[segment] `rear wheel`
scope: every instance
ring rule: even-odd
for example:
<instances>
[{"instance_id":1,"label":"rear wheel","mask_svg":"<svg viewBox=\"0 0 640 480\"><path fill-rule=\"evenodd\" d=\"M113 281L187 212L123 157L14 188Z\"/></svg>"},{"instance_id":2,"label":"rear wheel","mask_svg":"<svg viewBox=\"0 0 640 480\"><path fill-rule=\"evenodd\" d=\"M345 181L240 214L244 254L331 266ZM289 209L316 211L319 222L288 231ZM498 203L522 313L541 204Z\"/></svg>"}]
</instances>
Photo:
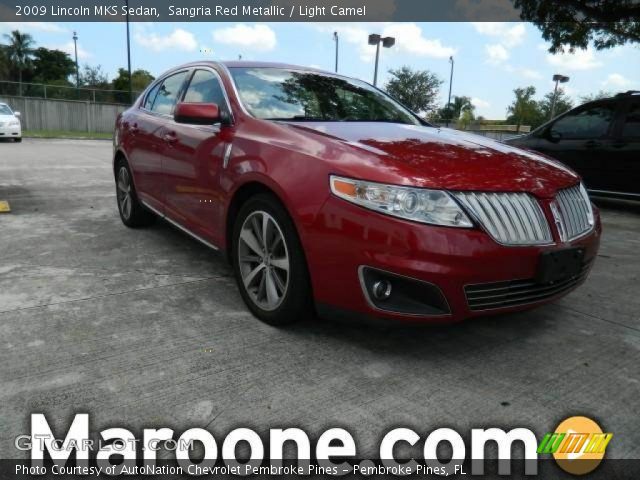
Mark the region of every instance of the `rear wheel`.
<instances>
[{"instance_id":1,"label":"rear wheel","mask_svg":"<svg viewBox=\"0 0 640 480\"><path fill-rule=\"evenodd\" d=\"M132 179L131 172L125 160L120 160L116 169L116 188L118 208L122 222L127 226L133 228L140 227L148 225L154 221L155 216L149 211L139 202Z\"/></svg>"},{"instance_id":2,"label":"rear wheel","mask_svg":"<svg viewBox=\"0 0 640 480\"><path fill-rule=\"evenodd\" d=\"M305 257L292 220L276 198L270 195L260 194L247 201L242 207L234 226L232 259L237 283L244 301L256 317L269 324L280 325L295 322L309 315L311 311L311 291Z\"/></svg>"}]
</instances>

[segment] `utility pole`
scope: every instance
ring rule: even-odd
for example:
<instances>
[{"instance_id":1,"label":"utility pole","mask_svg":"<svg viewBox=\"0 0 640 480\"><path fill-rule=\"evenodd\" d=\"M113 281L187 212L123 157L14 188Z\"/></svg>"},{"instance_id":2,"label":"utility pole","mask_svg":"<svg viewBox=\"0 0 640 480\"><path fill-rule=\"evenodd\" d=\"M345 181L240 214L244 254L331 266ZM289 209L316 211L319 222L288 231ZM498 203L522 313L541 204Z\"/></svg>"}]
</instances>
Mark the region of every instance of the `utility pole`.
<instances>
[{"instance_id":1,"label":"utility pole","mask_svg":"<svg viewBox=\"0 0 640 480\"><path fill-rule=\"evenodd\" d=\"M125 0L126 2L126 25L127 47L128 76L129 103L132 104L133 102L132 79L131 62L130 37L129 11L129 0Z\"/></svg>"},{"instance_id":2,"label":"utility pole","mask_svg":"<svg viewBox=\"0 0 640 480\"><path fill-rule=\"evenodd\" d=\"M76 87L78 90L80 85L79 76L78 56L77 47L77 42L78 38L77 33L75 30L73 33L74 46L75 54L75 59L76 81Z\"/></svg>"},{"instance_id":3,"label":"utility pole","mask_svg":"<svg viewBox=\"0 0 640 480\"><path fill-rule=\"evenodd\" d=\"M451 108L452 83L454 67L454 61L453 56L450 56L449 61L451 64L450 77L450 81L448 98L447 109L447 114L446 125L448 128L452 113Z\"/></svg>"},{"instance_id":4,"label":"utility pole","mask_svg":"<svg viewBox=\"0 0 640 480\"><path fill-rule=\"evenodd\" d=\"M555 81L555 85L552 103L550 115L550 119L554 118L555 114L556 105L558 92L558 83L567 83L570 79L570 77L558 74L555 74L552 79Z\"/></svg>"},{"instance_id":5,"label":"utility pole","mask_svg":"<svg viewBox=\"0 0 640 480\"><path fill-rule=\"evenodd\" d=\"M380 43L382 43L383 47L388 48L392 47L395 43L395 37L382 37L378 34L370 34L368 38L368 45L376 45L376 52L374 72L374 76L373 85L377 86L378 69L380 50Z\"/></svg>"},{"instance_id":6,"label":"utility pole","mask_svg":"<svg viewBox=\"0 0 640 480\"><path fill-rule=\"evenodd\" d=\"M334 31L333 36L335 43L335 71L337 74L338 70L339 50L339 36L337 31Z\"/></svg>"}]
</instances>

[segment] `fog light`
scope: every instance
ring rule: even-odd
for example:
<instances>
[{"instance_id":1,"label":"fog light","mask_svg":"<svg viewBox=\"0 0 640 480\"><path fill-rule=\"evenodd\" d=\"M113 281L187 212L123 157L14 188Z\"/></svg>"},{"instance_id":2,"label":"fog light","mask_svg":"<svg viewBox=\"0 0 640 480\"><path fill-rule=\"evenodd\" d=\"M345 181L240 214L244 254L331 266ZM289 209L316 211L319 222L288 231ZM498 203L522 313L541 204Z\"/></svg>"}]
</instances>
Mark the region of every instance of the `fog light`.
<instances>
[{"instance_id":1,"label":"fog light","mask_svg":"<svg viewBox=\"0 0 640 480\"><path fill-rule=\"evenodd\" d=\"M389 298L392 291L392 287L391 283L387 280L378 280L373 284L372 288L372 292L374 297L379 300L385 300Z\"/></svg>"}]
</instances>

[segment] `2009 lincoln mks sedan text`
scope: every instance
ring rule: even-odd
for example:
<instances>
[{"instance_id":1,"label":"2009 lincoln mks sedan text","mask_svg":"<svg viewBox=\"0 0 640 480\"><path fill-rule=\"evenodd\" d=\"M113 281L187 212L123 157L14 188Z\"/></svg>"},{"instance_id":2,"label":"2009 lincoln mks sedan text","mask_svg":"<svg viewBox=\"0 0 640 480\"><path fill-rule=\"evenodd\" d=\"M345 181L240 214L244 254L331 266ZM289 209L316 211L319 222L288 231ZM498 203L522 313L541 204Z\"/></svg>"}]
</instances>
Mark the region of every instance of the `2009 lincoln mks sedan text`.
<instances>
[{"instance_id":1,"label":"2009 lincoln mks sedan text","mask_svg":"<svg viewBox=\"0 0 640 480\"><path fill-rule=\"evenodd\" d=\"M117 119L114 141L114 168L120 217L127 226L138 227L159 216L211 247L225 251L233 265L240 291L249 308L259 318L273 325L297 320L314 307L321 316L345 315L419 322L448 322L480 315L525 309L562 296L584 281L595 258L601 233L600 219L576 173L546 157L479 137L430 126L382 92L360 81L303 67L245 62L216 63L202 62L177 67L158 78L131 107Z\"/></svg>"}]
</instances>

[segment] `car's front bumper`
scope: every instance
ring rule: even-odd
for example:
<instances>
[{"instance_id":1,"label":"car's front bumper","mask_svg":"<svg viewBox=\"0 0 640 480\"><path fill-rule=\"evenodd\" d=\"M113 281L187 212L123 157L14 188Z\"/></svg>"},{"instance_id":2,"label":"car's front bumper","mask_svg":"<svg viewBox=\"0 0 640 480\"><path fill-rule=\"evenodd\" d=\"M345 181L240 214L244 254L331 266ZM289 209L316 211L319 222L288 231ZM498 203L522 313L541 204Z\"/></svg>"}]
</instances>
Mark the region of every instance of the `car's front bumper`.
<instances>
[{"instance_id":1,"label":"car's front bumper","mask_svg":"<svg viewBox=\"0 0 640 480\"><path fill-rule=\"evenodd\" d=\"M599 247L601 228L598 212L593 230L575 241L544 246L511 247L499 245L482 230L429 226L374 213L331 196L312 228L306 231L304 240L316 303L323 312L342 312L360 316L404 321L437 323L458 321L471 317L527 309L553 300L568 293L584 281L592 265ZM437 287L445 298L449 308L446 314L409 314L385 311L373 305L363 288L362 267L367 267L423 282ZM567 283L554 285L537 285L533 282L542 252L580 246L584 249L584 266L580 276L572 279ZM482 290L507 294L493 299L484 299L488 295ZM425 296L433 297L430 290L425 289ZM512 292L524 291L522 295Z\"/></svg>"},{"instance_id":2,"label":"car's front bumper","mask_svg":"<svg viewBox=\"0 0 640 480\"><path fill-rule=\"evenodd\" d=\"M4 126L0 126L0 138L20 138L22 135L21 126L6 126L2 125Z\"/></svg>"}]
</instances>

